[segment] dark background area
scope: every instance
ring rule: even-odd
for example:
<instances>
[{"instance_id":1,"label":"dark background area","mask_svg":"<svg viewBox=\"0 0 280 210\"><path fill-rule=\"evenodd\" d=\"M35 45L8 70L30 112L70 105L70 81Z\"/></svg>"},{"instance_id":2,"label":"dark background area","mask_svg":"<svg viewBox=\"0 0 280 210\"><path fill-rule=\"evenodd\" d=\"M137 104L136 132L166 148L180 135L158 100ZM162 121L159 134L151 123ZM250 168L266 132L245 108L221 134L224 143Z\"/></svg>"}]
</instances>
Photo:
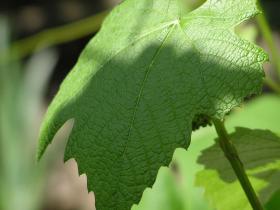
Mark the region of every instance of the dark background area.
<instances>
[{"instance_id":1,"label":"dark background area","mask_svg":"<svg viewBox=\"0 0 280 210\"><path fill-rule=\"evenodd\" d=\"M0 10L0 14L7 16L10 22L10 26L12 27L12 37L13 41L19 40L28 37L46 29L56 27L91 16L98 13L111 8L120 1L116 0L47 0L49 1L41 0L7 0L1 3ZM59 85L76 62L79 55L87 43L94 34L91 34L80 39L56 46L55 47L59 55L59 59L52 76L47 94L48 101L52 98L56 92Z\"/></svg>"}]
</instances>

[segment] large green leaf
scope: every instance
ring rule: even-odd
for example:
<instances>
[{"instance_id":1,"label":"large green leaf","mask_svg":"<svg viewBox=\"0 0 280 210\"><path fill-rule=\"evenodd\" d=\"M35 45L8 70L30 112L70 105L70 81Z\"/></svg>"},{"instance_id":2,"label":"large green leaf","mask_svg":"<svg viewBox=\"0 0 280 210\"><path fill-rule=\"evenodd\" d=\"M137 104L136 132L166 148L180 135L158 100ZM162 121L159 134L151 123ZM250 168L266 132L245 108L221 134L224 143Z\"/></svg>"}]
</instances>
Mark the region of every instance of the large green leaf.
<instances>
[{"instance_id":1,"label":"large green leaf","mask_svg":"<svg viewBox=\"0 0 280 210\"><path fill-rule=\"evenodd\" d=\"M261 91L263 77L262 64L268 56L259 48L235 35L233 31L235 25L255 15L258 11L254 0L209 0L197 10L189 13L185 12L182 1L176 0L126 0L113 10L105 21L101 30L83 52L77 64L65 80L49 108L41 129L39 149L38 153L39 159L57 131L68 119L75 118L75 123L65 151L65 160L75 158L78 163L80 173L86 173L88 178L88 189L95 192L97 209L129 209L133 203L138 202L144 189L153 183L160 166L169 164L175 148L181 147L185 148L189 145L193 119L205 115L212 117L221 118L233 108L241 103L244 97Z\"/></svg>"},{"instance_id":2,"label":"large green leaf","mask_svg":"<svg viewBox=\"0 0 280 210\"><path fill-rule=\"evenodd\" d=\"M276 192L280 189L280 138L268 130L254 130L246 128L242 128L238 127L234 133L230 135L230 137L236 147L238 152L250 178L254 188L258 193L262 202L266 203L272 196ZM206 190L206 195L212 202L215 207L219 210L230 210L235 209L250 210L251 207L229 163L224 156L224 155L217 143L204 151L198 160L198 162L204 165L205 169L198 173L197 178L197 182L199 186L204 186Z\"/></svg>"}]
</instances>

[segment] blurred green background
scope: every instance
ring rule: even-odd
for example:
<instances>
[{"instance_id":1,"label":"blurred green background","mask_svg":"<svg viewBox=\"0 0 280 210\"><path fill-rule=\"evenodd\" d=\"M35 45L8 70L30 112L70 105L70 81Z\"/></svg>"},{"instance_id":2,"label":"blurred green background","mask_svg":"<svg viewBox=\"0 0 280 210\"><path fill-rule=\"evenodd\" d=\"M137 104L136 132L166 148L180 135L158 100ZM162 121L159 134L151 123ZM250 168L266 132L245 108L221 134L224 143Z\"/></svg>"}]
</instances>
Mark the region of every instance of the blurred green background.
<instances>
[{"instance_id":1,"label":"blurred green background","mask_svg":"<svg viewBox=\"0 0 280 210\"><path fill-rule=\"evenodd\" d=\"M36 164L35 157L38 133L42 117L48 105L58 89L59 85L76 62L80 53L88 41L98 30L102 21L110 9L121 1L115 0L51 0L47 1L39 0L3 0L0 6L0 210L87 210L94 209L94 197L93 193L88 194L86 187L86 176L78 176L77 167L74 159L63 165L63 151L72 122L68 122L57 135L56 139L41 162ZM280 38L279 34L280 24L280 1L261 1L266 19L262 16L241 25L236 30L241 36L262 46L270 53L271 63L265 65L265 70L270 79L266 81L262 96L248 100L245 105L233 111L227 122L228 131L233 131L235 126L244 126L252 128L270 129L280 135L280 128L279 123L280 91L276 85L279 81L276 71L280 71L280 59L279 52ZM213 127L207 127L194 132L191 145L188 151L179 148L174 155L174 160L169 168L160 169L157 180L152 189L148 189L143 193L143 198L138 206L134 206L132 210L214 210L214 205L203 197L204 189L195 185L195 174L204 167L196 162L201 151L214 143L215 133ZM266 204L267 210L279 210L280 190ZM189 7L195 8L204 1L198 0L185 0Z\"/></svg>"}]
</instances>

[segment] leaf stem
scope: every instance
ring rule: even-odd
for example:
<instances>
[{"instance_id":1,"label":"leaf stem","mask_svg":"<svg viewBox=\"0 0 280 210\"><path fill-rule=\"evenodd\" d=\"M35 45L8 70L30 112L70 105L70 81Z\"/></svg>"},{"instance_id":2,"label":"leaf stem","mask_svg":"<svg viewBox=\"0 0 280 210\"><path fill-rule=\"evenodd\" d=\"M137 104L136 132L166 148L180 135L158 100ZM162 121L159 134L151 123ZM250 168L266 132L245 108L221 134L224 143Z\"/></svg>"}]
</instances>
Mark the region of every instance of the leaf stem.
<instances>
[{"instance_id":1,"label":"leaf stem","mask_svg":"<svg viewBox=\"0 0 280 210\"><path fill-rule=\"evenodd\" d=\"M264 83L272 90L276 93L280 95L280 86L275 81L268 77L267 76L264 80Z\"/></svg>"},{"instance_id":2,"label":"leaf stem","mask_svg":"<svg viewBox=\"0 0 280 210\"><path fill-rule=\"evenodd\" d=\"M246 173L242 162L240 158L236 149L230 139L223 122L222 121L217 119L213 119L213 122L216 130L219 137L219 142L220 146L231 165L243 189L253 209L254 210L264 210L254 190Z\"/></svg>"},{"instance_id":3,"label":"leaf stem","mask_svg":"<svg viewBox=\"0 0 280 210\"><path fill-rule=\"evenodd\" d=\"M51 46L60 44L75 40L93 33L98 31L103 21L107 15L109 11L105 11L100 13L84 19L71 23L65 25L50 29L44 30L34 35L15 42L12 44L11 49L8 50L11 52L0 52L0 56L3 56L3 54L7 54L16 51L17 53L17 57L21 58L26 56L31 53L38 48L43 49Z\"/></svg>"},{"instance_id":4,"label":"leaf stem","mask_svg":"<svg viewBox=\"0 0 280 210\"><path fill-rule=\"evenodd\" d=\"M257 21L262 34L265 41L266 42L270 52L271 52L271 57L272 62L275 67L278 74L278 77L280 77L280 54L277 48L277 46L274 40L273 36L272 31L267 20L263 10L260 5L259 3L259 7L261 8L262 12L257 17Z\"/></svg>"}]
</instances>

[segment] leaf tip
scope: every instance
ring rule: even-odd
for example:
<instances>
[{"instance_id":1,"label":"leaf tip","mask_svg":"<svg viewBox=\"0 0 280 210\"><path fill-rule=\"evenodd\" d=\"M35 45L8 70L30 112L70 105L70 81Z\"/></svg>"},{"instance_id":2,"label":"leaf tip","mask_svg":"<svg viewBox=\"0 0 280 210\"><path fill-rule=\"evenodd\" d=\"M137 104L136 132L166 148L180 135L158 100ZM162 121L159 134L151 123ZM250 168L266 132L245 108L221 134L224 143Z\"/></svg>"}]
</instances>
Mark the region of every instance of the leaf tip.
<instances>
[{"instance_id":1,"label":"leaf tip","mask_svg":"<svg viewBox=\"0 0 280 210\"><path fill-rule=\"evenodd\" d=\"M38 141L37 151L36 158L37 162L40 161L48 146L52 142L54 137L60 128L64 125L68 118L67 114L63 112L63 109L55 109L51 106L50 106L42 123L39 134Z\"/></svg>"}]
</instances>

